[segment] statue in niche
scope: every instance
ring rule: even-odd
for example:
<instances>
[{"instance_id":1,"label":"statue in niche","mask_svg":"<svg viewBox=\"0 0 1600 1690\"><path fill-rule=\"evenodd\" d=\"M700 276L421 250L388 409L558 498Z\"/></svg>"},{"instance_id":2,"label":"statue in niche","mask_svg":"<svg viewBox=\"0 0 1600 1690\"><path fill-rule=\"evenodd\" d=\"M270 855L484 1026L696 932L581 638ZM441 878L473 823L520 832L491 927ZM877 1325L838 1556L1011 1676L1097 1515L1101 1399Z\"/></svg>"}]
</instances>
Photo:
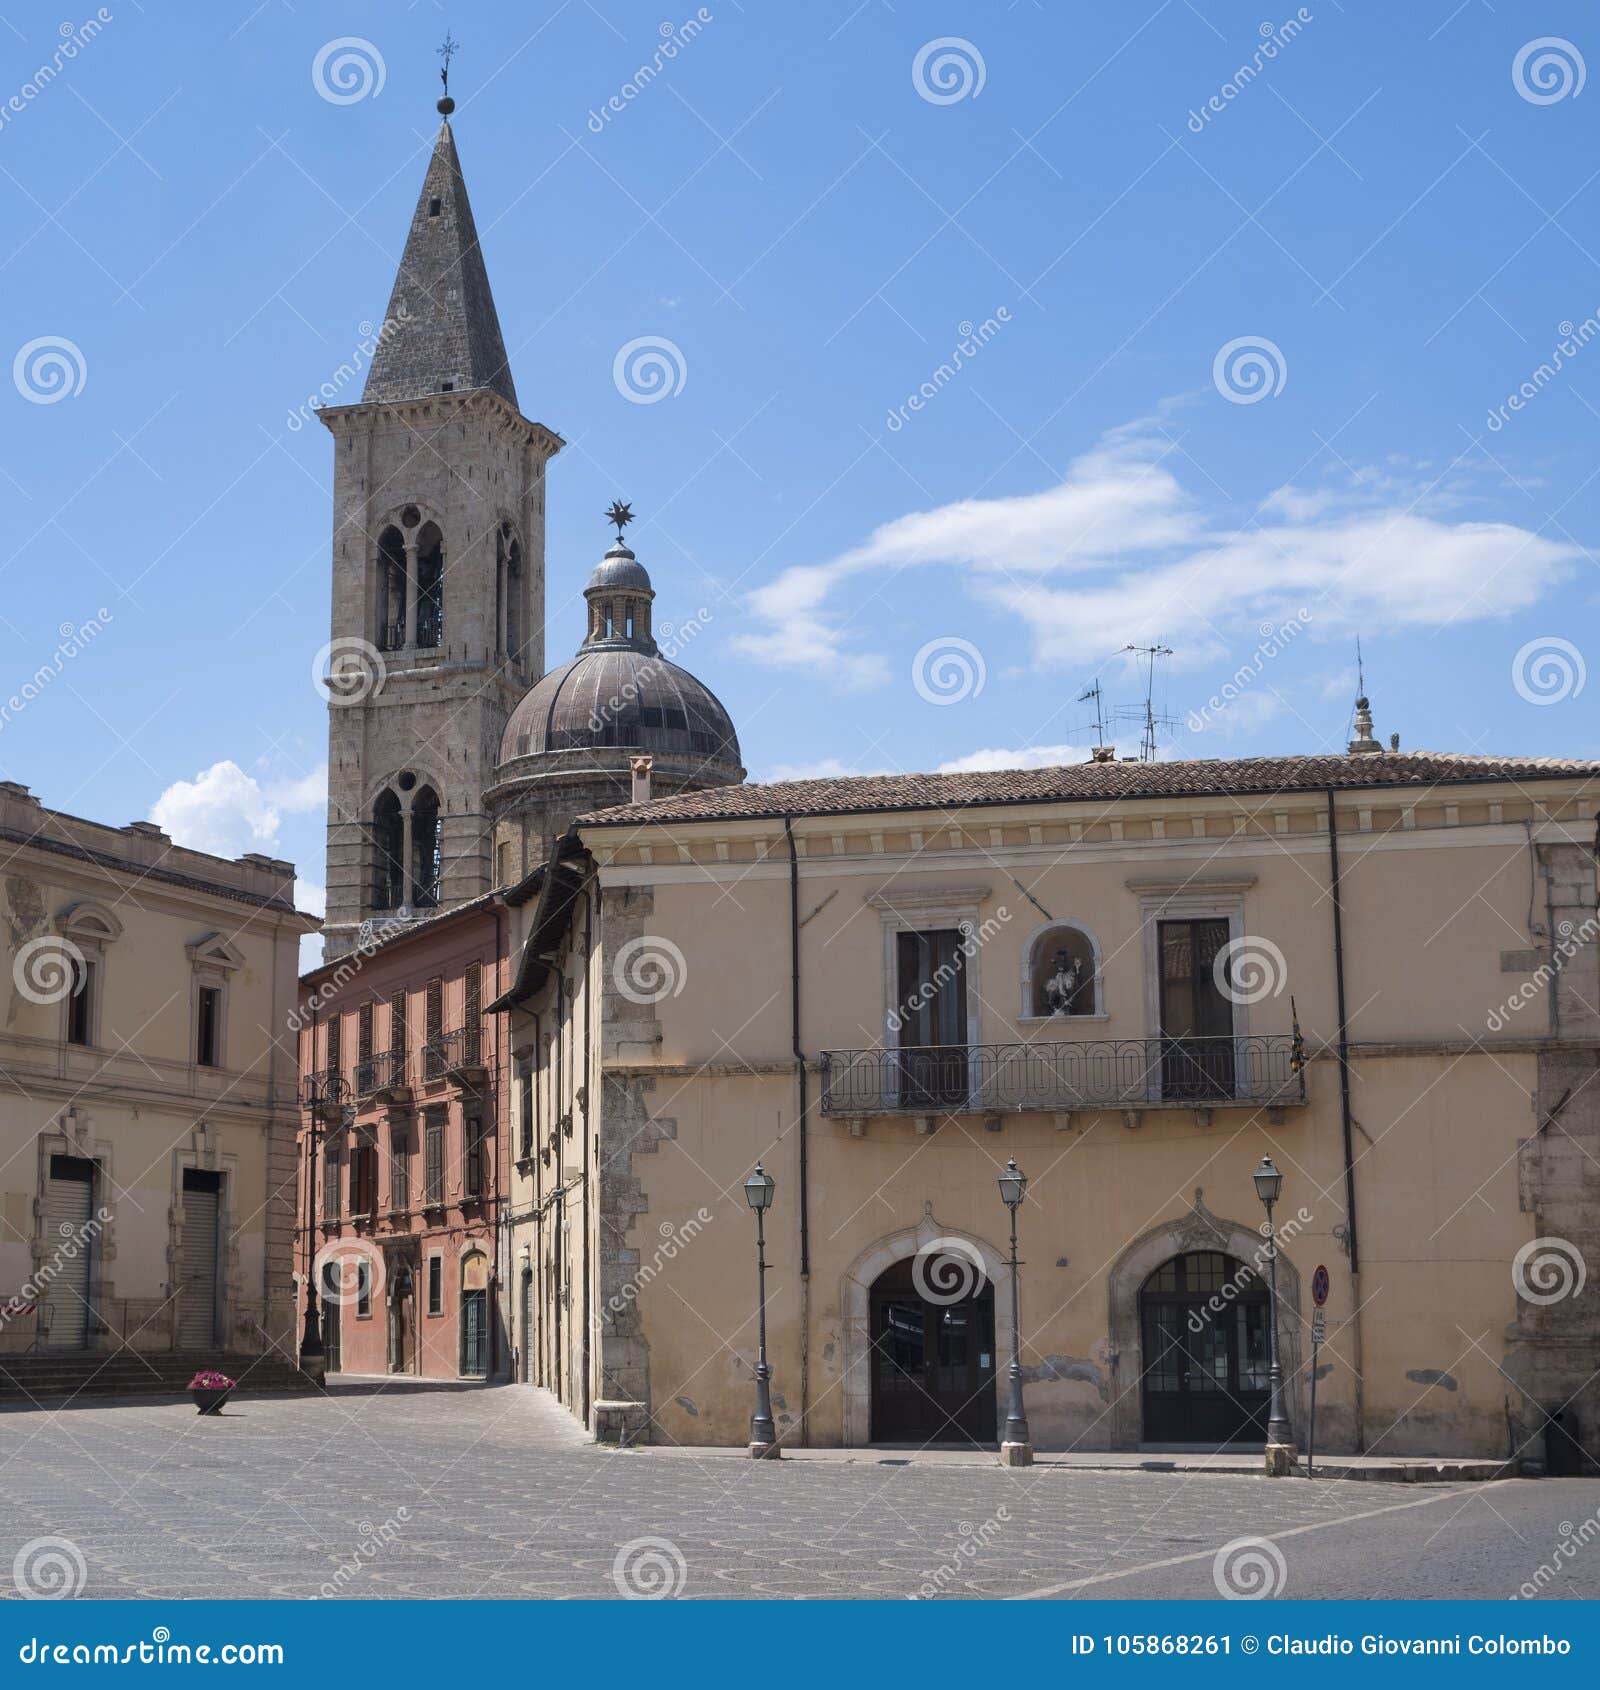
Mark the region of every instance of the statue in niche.
<instances>
[{"instance_id":1,"label":"statue in niche","mask_svg":"<svg viewBox=\"0 0 1600 1690\"><path fill-rule=\"evenodd\" d=\"M1058 949L1054 955L1054 971L1044 983L1044 994L1049 1014L1053 1016L1071 1015L1082 983L1082 967L1065 949Z\"/></svg>"}]
</instances>

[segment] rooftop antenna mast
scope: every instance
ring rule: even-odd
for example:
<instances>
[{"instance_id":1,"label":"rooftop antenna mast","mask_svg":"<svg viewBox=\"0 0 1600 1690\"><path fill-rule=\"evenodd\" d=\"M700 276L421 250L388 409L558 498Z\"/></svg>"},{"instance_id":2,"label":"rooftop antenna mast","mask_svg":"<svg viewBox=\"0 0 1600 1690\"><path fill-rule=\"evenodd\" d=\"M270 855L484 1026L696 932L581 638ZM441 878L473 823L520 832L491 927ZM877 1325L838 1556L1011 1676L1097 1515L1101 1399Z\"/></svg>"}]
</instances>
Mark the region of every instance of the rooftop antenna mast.
<instances>
[{"instance_id":1,"label":"rooftop antenna mast","mask_svg":"<svg viewBox=\"0 0 1600 1690\"><path fill-rule=\"evenodd\" d=\"M1146 685L1142 719L1143 729L1140 747L1140 761L1155 761L1158 726L1172 727L1175 719L1165 716L1157 716L1153 708L1154 673L1156 658L1173 655L1172 649L1157 643L1147 646L1126 645L1122 651L1146 659Z\"/></svg>"},{"instance_id":2,"label":"rooftop antenna mast","mask_svg":"<svg viewBox=\"0 0 1600 1690\"><path fill-rule=\"evenodd\" d=\"M1102 685L1097 677L1077 698L1077 702L1087 702L1093 700L1096 711L1096 736L1095 749L1100 751L1106 744Z\"/></svg>"}]
</instances>

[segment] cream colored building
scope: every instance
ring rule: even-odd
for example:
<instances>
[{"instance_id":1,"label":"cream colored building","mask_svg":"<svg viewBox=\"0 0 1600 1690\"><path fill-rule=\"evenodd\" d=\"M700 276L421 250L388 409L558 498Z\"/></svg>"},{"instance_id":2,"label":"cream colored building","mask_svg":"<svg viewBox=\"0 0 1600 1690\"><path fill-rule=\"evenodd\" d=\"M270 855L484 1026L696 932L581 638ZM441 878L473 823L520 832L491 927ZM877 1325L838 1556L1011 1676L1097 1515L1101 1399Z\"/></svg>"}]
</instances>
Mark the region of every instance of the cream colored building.
<instances>
[{"instance_id":1,"label":"cream colored building","mask_svg":"<svg viewBox=\"0 0 1600 1690\"><path fill-rule=\"evenodd\" d=\"M317 924L294 909L292 865L254 854L232 861L177 847L151 822L111 828L46 808L21 785L0 782L0 930L6 950L0 997L0 1351L173 1351L217 1356L260 1352L270 1341L292 1357L296 1335L291 1253L295 1212L297 1068L294 1042L281 1032L295 1003L298 939Z\"/></svg>"},{"instance_id":2,"label":"cream colored building","mask_svg":"<svg viewBox=\"0 0 1600 1690\"><path fill-rule=\"evenodd\" d=\"M1318 1352L1317 1447L1329 1451L1542 1456L1546 1416L1600 1448L1600 1023L1595 860L1600 764L1385 752L1365 733L1351 754L1185 763L1089 762L1061 769L726 786L582 816L518 914L511 993L516 1187L504 1266L524 1368L598 1430L690 1444L741 1444L748 1436L756 1332L754 1225L740 1188L759 1158L778 1183L768 1219L770 1354L780 1436L817 1445L996 1439L1011 1345L1006 1215L995 1179L1012 1156L1031 1180L1020 1213L1022 1369L1034 1445L1089 1450L1260 1441L1265 1405L1268 1306L1252 1170L1269 1153L1286 1177L1278 1210L1280 1340L1295 1438L1307 1441L1315 1269L1327 1268L1326 1340Z\"/></svg>"}]
</instances>

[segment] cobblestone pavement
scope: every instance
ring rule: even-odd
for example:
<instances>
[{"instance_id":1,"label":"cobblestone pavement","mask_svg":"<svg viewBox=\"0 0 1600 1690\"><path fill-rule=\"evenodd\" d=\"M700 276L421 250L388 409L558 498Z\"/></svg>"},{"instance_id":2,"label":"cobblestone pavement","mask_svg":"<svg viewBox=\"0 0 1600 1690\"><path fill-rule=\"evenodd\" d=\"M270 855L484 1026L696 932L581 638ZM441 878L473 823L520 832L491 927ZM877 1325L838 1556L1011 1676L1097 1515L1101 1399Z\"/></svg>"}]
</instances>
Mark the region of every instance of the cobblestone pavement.
<instances>
[{"instance_id":1,"label":"cobblestone pavement","mask_svg":"<svg viewBox=\"0 0 1600 1690\"><path fill-rule=\"evenodd\" d=\"M863 1453L861 1461L757 1463L690 1453L596 1448L550 1400L523 1386L450 1390L402 1389L235 1403L218 1419L197 1416L189 1404L95 1406L0 1413L0 1595L16 1595L6 1568L24 1581L82 1577L84 1597L598 1597L661 1592L687 1597L1216 1596L1219 1579L1250 1587L1260 1578L1286 1596L1509 1596L1552 1560L1559 1571L1538 1587L1550 1595L1600 1595L1600 1538L1568 1559L1554 1550L1600 1511L1600 1484L1583 1481L1406 1487L1200 1474L1004 1470ZM1273 1545L1233 1551L1219 1569L1218 1552L1238 1538L1265 1536Z\"/></svg>"}]
</instances>

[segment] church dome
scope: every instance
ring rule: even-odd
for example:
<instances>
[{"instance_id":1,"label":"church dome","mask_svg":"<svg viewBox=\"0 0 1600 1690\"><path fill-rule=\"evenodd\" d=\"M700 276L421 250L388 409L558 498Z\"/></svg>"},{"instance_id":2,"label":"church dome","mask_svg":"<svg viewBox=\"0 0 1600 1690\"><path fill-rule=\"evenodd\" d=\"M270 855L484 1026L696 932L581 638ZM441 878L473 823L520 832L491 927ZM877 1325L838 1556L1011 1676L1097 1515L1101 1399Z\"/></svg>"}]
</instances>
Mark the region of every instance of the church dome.
<instances>
[{"instance_id":1,"label":"church dome","mask_svg":"<svg viewBox=\"0 0 1600 1690\"><path fill-rule=\"evenodd\" d=\"M727 711L712 693L691 674L656 653L626 648L585 650L561 668L546 675L520 702L508 721L501 748L500 763L542 753L613 747L681 757L696 762L740 766L738 739Z\"/></svg>"},{"instance_id":2,"label":"church dome","mask_svg":"<svg viewBox=\"0 0 1600 1690\"><path fill-rule=\"evenodd\" d=\"M703 683L661 654L652 627L654 592L648 572L619 536L593 571L584 592L588 607L588 634L574 659L543 677L519 703L507 723L499 752L502 767L528 757L609 748L677 760L683 780L710 785L743 778L737 735L726 709Z\"/></svg>"}]
</instances>

